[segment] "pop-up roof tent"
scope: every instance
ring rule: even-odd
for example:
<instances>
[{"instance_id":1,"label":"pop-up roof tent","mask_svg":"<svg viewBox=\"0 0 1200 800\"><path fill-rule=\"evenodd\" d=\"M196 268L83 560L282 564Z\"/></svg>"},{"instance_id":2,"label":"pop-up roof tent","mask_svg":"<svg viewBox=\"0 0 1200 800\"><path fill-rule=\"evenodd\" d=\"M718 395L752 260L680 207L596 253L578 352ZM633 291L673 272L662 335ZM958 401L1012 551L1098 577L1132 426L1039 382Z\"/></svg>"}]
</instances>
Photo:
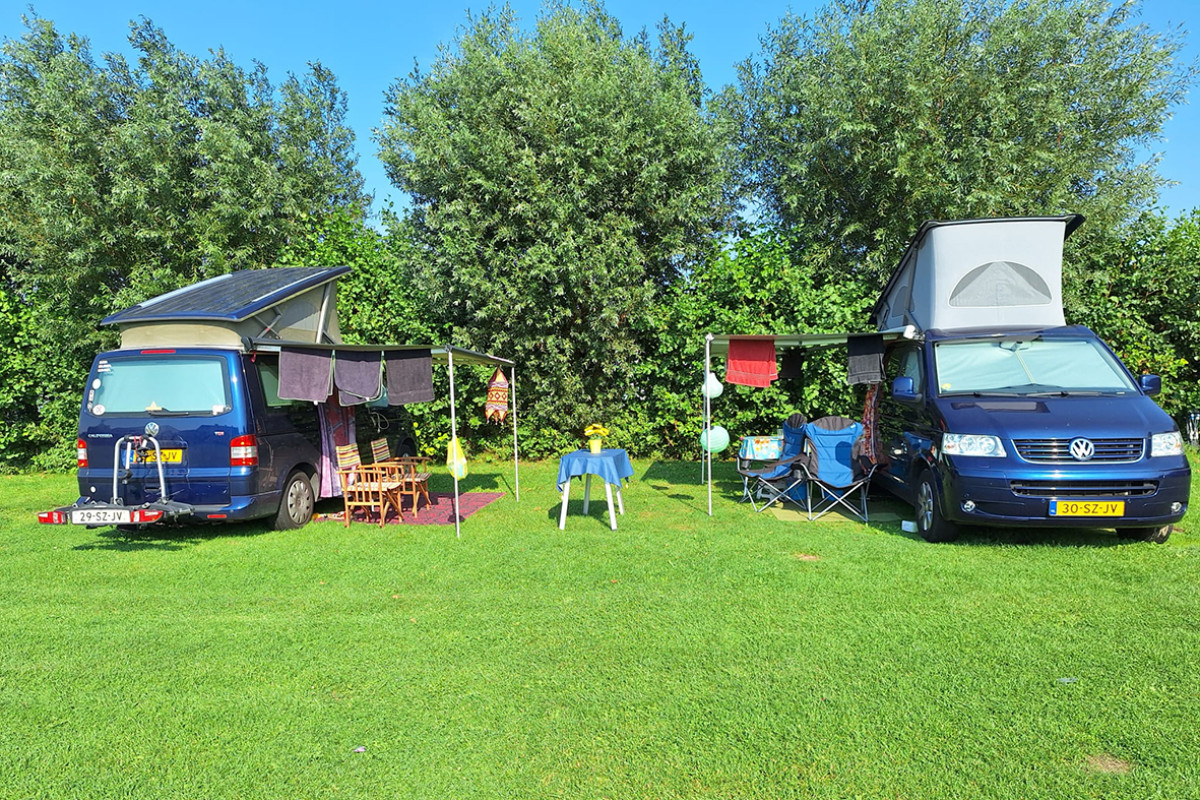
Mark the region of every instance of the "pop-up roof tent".
<instances>
[{"instance_id":1,"label":"pop-up roof tent","mask_svg":"<svg viewBox=\"0 0 1200 800\"><path fill-rule=\"evenodd\" d=\"M964 329L1004 326L1051 327L1065 325L1062 306L1062 243L1084 220L1079 214L1056 217L1028 217L922 223L872 311L872 320L880 332L911 325L918 329Z\"/></svg>"},{"instance_id":2,"label":"pop-up roof tent","mask_svg":"<svg viewBox=\"0 0 1200 800\"><path fill-rule=\"evenodd\" d=\"M212 347L236 349L246 352L278 352L290 348L329 350L335 360L338 352L381 352L428 350L432 359L446 363L449 371L452 437L457 435L454 366L456 362L509 367L513 425L514 495L519 502L519 484L515 366L513 361L448 345L344 345L341 340L336 311L336 280L350 271L349 266L277 268L241 271L219 276L155 297L105 318L100 324L119 326L122 349L154 347ZM460 535L458 476L454 476L456 533Z\"/></svg>"}]
</instances>

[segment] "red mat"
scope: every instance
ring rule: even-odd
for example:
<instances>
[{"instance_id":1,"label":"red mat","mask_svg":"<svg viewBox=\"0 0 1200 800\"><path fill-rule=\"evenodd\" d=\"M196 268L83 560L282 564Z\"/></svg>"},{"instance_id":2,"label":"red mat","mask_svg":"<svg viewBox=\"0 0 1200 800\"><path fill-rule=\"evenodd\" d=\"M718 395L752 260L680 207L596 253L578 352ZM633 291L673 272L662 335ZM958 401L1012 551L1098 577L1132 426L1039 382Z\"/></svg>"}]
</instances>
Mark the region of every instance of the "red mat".
<instances>
[{"instance_id":1,"label":"red mat","mask_svg":"<svg viewBox=\"0 0 1200 800\"><path fill-rule=\"evenodd\" d=\"M395 509L390 509L386 520L388 524L427 525L455 525L454 512L454 497L452 493L440 493L430 492L431 504L427 505L421 497L415 517L410 506L405 506L402 519ZM459 519L463 520L494 501L504 496L504 492L470 492L459 495ZM378 524L377 516L366 517L365 509L357 508L352 511L351 521ZM344 512L314 515L314 520L344 522Z\"/></svg>"}]
</instances>

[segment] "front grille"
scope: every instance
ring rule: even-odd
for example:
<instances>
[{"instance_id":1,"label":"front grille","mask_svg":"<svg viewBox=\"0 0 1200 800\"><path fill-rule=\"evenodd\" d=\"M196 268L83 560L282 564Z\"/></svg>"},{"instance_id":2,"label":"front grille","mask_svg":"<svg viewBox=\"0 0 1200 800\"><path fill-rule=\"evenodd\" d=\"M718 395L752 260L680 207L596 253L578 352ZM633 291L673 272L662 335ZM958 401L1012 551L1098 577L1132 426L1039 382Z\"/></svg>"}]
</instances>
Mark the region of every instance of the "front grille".
<instances>
[{"instance_id":1,"label":"front grille","mask_svg":"<svg viewBox=\"0 0 1200 800\"><path fill-rule=\"evenodd\" d=\"M1020 457L1027 461L1037 463L1078 463L1070 453L1070 444L1073 438L1051 438L1047 439L1015 439L1014 444ZM1105 463L1124 463L1138 461L1143 457L1145 440L1138 438L1123 438L1119 439L1091 439L1095 449L1095 453L1088 463L1096 462Z\"/></svg>"},{"instance_id":2,"label":"front grille","mask_svg":"<svg viewBox=\"0 0 1200 800\"><path fill-rule=\"evenodd\" d=\"M1157 492L1158 482L1150 480L1140 481L1057 481L1051 480L1043 481L1027 480L1010 482L1010 487L1014 494L1025 497L1059 498L1110 497L1140 497L1151 496Z\"/></svg>"}]
</instances>

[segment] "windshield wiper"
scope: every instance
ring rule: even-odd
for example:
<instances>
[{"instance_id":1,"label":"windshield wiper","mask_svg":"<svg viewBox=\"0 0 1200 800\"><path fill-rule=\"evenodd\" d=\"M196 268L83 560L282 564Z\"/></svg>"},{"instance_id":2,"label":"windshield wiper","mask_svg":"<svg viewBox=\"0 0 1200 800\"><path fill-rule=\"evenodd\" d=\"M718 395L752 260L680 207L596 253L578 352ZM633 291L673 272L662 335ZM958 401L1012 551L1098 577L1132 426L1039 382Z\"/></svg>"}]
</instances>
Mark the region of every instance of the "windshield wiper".
<instances>
[{"instance_id":1,"label":"windshield wiper","mask_svg":"<svg viewBox=\"0 0 1200 800\"><path fill-rule=\"evenodd\" d=\"M1058 397L1081 396L1100 396L1110 393L1096 390L1072 390L1060 389L1060 390L1036 392L1027 395L1033 397Z\"/></svg>"},{"instance_id":2,"label":"windshield wiper","mask_svg":"<svg viewBox=\"0 0 1200 800\"><path fill-rule=\"evenodd\" d=\"M1029 396L1023 393L996 391L966 391L946 392L940 393L940 397L950 397L969 396L977 398L995 397L1012 398Z\"/></svg>"},{"instance_id":3,"label":"windshield wiper","mask_svg":"<svg viewBox=\"0 0 1200 800\"><path fill-rule=\"evenodd\" d=\"M173 417L186 416L192 412L184 411L174 411L164 408L160 408L156 409L147 409L145 412L153 416L162 416Z\"/></svg>"}]
</instances>

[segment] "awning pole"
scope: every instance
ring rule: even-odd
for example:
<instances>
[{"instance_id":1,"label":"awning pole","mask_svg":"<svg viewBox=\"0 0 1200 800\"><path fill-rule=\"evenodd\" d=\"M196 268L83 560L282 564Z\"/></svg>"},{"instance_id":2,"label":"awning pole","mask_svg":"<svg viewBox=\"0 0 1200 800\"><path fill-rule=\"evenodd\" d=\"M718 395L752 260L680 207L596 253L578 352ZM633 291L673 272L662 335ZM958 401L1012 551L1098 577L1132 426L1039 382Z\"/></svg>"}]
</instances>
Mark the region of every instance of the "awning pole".
<instances>
[{"instance_id":1,"label":"awning pole","mask_svg":"<svg viewBox=\"0 0 1200 800\"><path fill-rule=\"evenodd\" d=\"M457 466L454 456L453 445L457 438L456 421L456 404L453 359L453 348L449 344L446 349L449 374L451 410L452 435L450 456L451 470L454 481L454 511L456 534L456 538L461 538L459 507L459 480L457 474Z\"/></svg>"},{"instance_id":2,"label":"awning pole","mask_svg":"<svg viewBox=\"0 0 1200 800\"><path fill-rule=\"evenodd\" d=\"M516 390L515 363L511 368L511 394L513 426L514 481L516 502L519 502L520 497L519 492L518 438L517 437L517 413Z\"/></svg>"},{"instance_id":3,"label":"awning pole","mask_svg":"<svg viewBox=\"0 0 1200 800\"><path fill-rule=\"evenodd\" d=\"M711 343L713 336L710 332L705 338L705 361L702 379L702 394L704 398L704 443L707 445L703 447L702 464L707 464L708 478L708 515L712 517L712 454L711 449L707 444L711 439L711 399L707 390L707 380L710 369Z\"/></svg>"}]
</instances>

